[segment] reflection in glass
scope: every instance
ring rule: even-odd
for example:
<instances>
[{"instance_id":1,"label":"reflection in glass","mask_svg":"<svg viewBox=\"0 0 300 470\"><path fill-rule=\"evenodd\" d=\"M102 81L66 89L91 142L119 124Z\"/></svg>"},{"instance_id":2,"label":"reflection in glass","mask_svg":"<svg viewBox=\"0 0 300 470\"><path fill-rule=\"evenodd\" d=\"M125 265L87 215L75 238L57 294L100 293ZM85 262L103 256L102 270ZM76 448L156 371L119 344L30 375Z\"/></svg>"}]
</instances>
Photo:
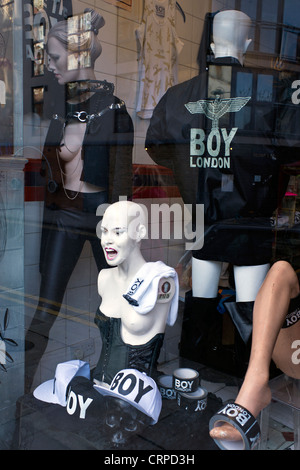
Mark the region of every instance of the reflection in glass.
<instances>
[{"instance_id":1,"label":"reflection in glass","mask_svg":"<svg viewBox=\"0 0 300 470\"><path fill-rule=\"evenodd\" d=\"M252 96L253 81L253 77L252 73L237 72L236 83L236 96Z\"/></svg>"},{"instance_id":2,"label":"reflection in glass","mask_svg":"<svg viewBox=\"0 0 300 470\"><path fill-rule=\"evenodd\" d=\"M258 131L262 129L263 129L265 133L274 130L273 116L269 111L269 107L268 107L261 105L256 105L255 110L255 129Z\"/></svg>"},{"instance_id":3,"label":"reflection in glass","mask_svg":"<svg viewBox=\"0 0 300 470\"><path fill-rule=\"evenodd\" d=\"M32 96L33 108L33 112L37 114L42 117L43 115L44 92L45 91L43 86L39 86L41 87L34 87L32 90Z\"/></svg>"},{"instance_id":4,"label":"reflection in glass","mask_svg":"<svg viewBox=\"0 0 300 470\"><path fill-rule=\"evenodd\" d=\"M300 27L300 17L299 13L300 7L300 0L285 0L284 5L284 9L283 24L291 26Z\"/></svg>"},{"instance_id":5,"label":"reflection in glass","mask_svg":"<svg viewBox=\"0 0 300 470\"><path fill-rule=\"evenodd\" d=\"M41 42L39 43L35 43L34 46L34 76L44 75L44 44L45 43Z\"/></svg>"},{"instance_id":6,"label":"reflection in glass","mask_svg":"<svg viewBox=\"0 0 300 470\"><path fill-rule=\"evenodd\" d=\"M261 4L261 16L263 20L263 21L276 23L277 22L278 8L278 0L264 0Z\"/></svg>"},{"instance_id":7,"label":"reflection in glass","mask_svg":"<svg viewBox=\"0 0 300 470\"><path fill-rule=\"evenodd\" d=\"M273 98L273 76L271 75L259 74L257 78L257 101L272 102Z\"/></svg>"},{"instance_id":8,"label":"reflection in glass","mask_svg":"<svg viewBox=\"0 0 300 470\"><path fill-rule=\"evenodd\" d=\"M270 26L266 27L262 27L260 30L260 39L259 48L260 52L271 54L275 54L276 50L276 34L277 34L275 26Z\"/></svg>"},{"instance_id":9,"label":"reflection in glass","mask_svg":"<svg viewBox=\"0 0 300 470\"><path fill-rule=\"evenodd\" d=\"M44 41L45 36L44 33L44 27L41 23L41 25L35 26L33 28L33 32L34 40L39 42Z\"/></svg>"},{"instance_id":10,"label":"reflection in glass","mask_svg":"<svg viewBox=\"0 0 300 470\"><path fill-rule=\"evenodd\" d=\"M282 33L281 52L281 57L284 59L292 61L297 61L298 58L299 60L300 54L300 30L296 31L285 29L284 29Z\"/></svg>"},{"instance_id":11,"label":"reflection in glass","mask_svg":"<svg viewBox=\"0 0 300 470\"><path fill-rule=\"evenodd\" d=\"M252 108L249 107L245 108L243 114L239 113L236 113L234 116L234 121L235 119L234 126L239 128L240 129L244 129L249 128L249 127L251 123L251 109Z\"/></svg>"},{"instance_id":12,"label":"reflection in glass","mask_svg":"<svg viewBox=\"0 0 300 470\"><path fill-rule=\"evenodd\" d=\"M245 13L253 19L256 19L257 9L257 0L241 0L241 6L240 10Z\"/></svg>"},{"instance_id":13,"label":"reflection in glass","mask_svg":"<svg viewBox=\"0 0 300 470\"><path fill-rule=\"evenodd\" d=\"M91 67L91 58L89 49L90 49L92 35L91 26L91 12L86 12L86 13L72 17L68 18L68 49L70 53L68 60L68 70L74 70L82 68L87 68ZM79 35L78 31L82 31Z\"/></svg>"},{"instance_id":14,"label":"reflection in glass","mask_svg":"<svg viewBox=\"0 0 300 470\"><path fill-rule=\"evenodd\" d=\"M44 0L33 0L34 12L35 13L43 9L44 9Z\"/></svg>"},{"instance_id":15,"label":"reflection in glass","mask_svg":"<svg viewBox=\"0 0 300 470\"><path fill-rule=\"evenodd\" d=\"M83 51L83 52L72 54L68 57L68 70L75 70L83 68L87 68L91 67L91 59L89 51Z\"/></svg>"}]
</instances>

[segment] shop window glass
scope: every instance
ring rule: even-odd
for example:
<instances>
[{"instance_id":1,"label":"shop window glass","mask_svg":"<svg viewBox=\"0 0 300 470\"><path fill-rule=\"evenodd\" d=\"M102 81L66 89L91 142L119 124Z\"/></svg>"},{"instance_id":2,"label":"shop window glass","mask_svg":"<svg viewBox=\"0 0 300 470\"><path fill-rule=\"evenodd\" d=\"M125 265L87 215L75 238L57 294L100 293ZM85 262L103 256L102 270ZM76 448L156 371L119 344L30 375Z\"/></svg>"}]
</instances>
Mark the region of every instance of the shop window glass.
<instances>
[{"instance_id":1,"label":"shop window glass","mask_svg":"<svg viewBox=\"0 0 300 470\"><path fill-rule=\"evenodd\" d=\"M238 72L236 76L236 96L252 96L253 78L253 77L252 73L250 73Z\"/></svg>"},{"instance_id":2,"label":"shop window glass","mask_svg":"<svg viewBox=\"0 0 300 470\"><path fill-rule=\"evenodd\" d=\"M241 0L241 6L240 10L247 14L249 16L253 19L256 19L257 13L257 0Z\"/></svg>"},{"instance_id":3,"label":"shop window glass","mask_svg":"<svg viewBox=\"0 0 300 470\"><path fill-rule=\"evenodd\" d=\"M284 26L282 31L281 46L281 55L284 59L289 61L298 62L300 57L300 16L298 13L300 9L300 0L285 0L284 7L283 18L283 22Z\"/></svg>"},{"instance_id":4,"label":"shop window glass","mask_svg":"<svg viewBox=\"0 0 300 470\"><path fill-rule=\"evenodd\" d=\"M264 0L261 4L261 16L263 20L263 21L268 22L275 23L277 22L278 10L278 0Z\"/></svg>"},{"instance_id":5,"label":"shop window glass","mask_svg":"<svg viewBox=\"0 0 300 470\"><path fill-rule=\"evenodd\" d=\"M34 44L34 61L33 65L34 69L34 76L44 75L44 44L45 43L42 42Z\"/></svg>"},{"instance_id":6,"label":"shop window glass","mask_svg":"<svg viewBox=\"0 0 300 470\"><path fill-rule=\"evenodd\" d=\"M268 102L272 102L273 96L273 77L274 76L270 75L259 74L257 80L257 101Z\"/></svg>"},{"instance_id":7,"label":"shop window glass","mask_svg":"<svg viewBox=\"0 0 300 470\"><path fill-rule=\"evenodd\" d=\"M246 128L250 127L251 121L251 108L249 107L247 107L242 114L237 113L234 119L235 119L235 121L234 125L240 129L248 129Z\"/></svg>"},{"instance_id":8,"label":"shop window glass","mask_svg":"<svg viewBox=\"0 0 300 470\"><path fill-rule=\"evenodd\" d=\"M268 106L260 105L256 104L255 109L255 128L258 132L262 130L265 133L273 130L273 117L271 112L270 114L270 107Z\"/></svg>"},{"instance_id":9,"label":"shop window glass","mask_svg":"<svg viewBox=\"0 0 300 470\"><path fill-rule=\"evenodd\" d=\"M276 29L275 25L272 27L262 27L260 33L260 35L259 50L264 53L271 54L275 54L276 50Z\"/></svg>"},{"instance_id":10,"label":"shop window glass","mask_svg":"<svg viewBox=\"0 0 300 470\"><path fill-rule=\"evenodd\" d=\"M250 38L252 38L253 39L248 48L248 52L254 51L255 47L255 34L256 36L255 29L255 24L257 17L257 0L241 0L240 4L240 8L237 4L236 9L243 11L246 14L253 20L253 24L250 31Z\"/></svg>"},{"instance_id":11,"label":"shop window glass","mask_svg":"<svg viewBox=\"0 0 300 470\"><path fill-rule=\"evenodd\" d=\"M285 0L284 5L284 10L283 23L286 25L294 26L296 27L300 27L300 17L299 13L300 9L300 0Z\"/></svg>"},{"instance_id":12,"label":"shop window glass","mask_svg":"<svg viewBox=\"0 0 300 470\"><path fill-rule=\"evenodd\" d=\"M44 87L34 87L32 90L32 94L33 94L32 98L33 104L33 112L37 114L42 117L43 116L43 112L44 92Z\"/></svg>"},{"instance_id":13,"label":"shop window glass","mask_svg":"<svg viewBox=\"0 0 300 470\"><path fill-rule=\"evenodd\" d=\"M285 28L282 33L281 52L281 57L287 60L296 62L295 61L299 60L300 54L300 31L295 31Z\"/></svg>"},{"instance_id":14,"label":"shop window glass","mask_svg":"<svg viewBox=\"0 0 300 470\"><path fill-rule=\"evenodd\" d=\"M236 96L243 97L252 96L253 80L253 73L239 72L236 75L236 90L234 94ZM245 129L250 126L251 120L251 114L252 110L251 106L248 106L243 113L235 113L232 117L234 120L234 125L240 129Z\"/></svg>"},{"instance_id":15,"label":"shop window glass","mask_svg":"<svg viewBox=\"0 0 300 470\"><path fill-rule=\"evenodd\" d=\"M81 15L77 15L68 19L68 47L70 52L72 52L68 58L68 70L75 70L79 68L87 68L91 67L91 61L90 52L86 49L89 49L91 41L91 12L86 13ZM78 35L78 31L82 31L82 33Z\"/></svg>"},{"instance_id":16,"label":"shop window glass","mask_svg":"<svg viewBox=\"0 0 300 470\"><path fill-rule=\"evenodd\" d=\"M44 0L34 0L33 3L34 7L34 11L36 12L44 8Z\"/></svg>"},{"instance_id":17,"label":"shop window glass","mask_svg":"<svg viewBox=\"0 0 300 470\"><path fill-rule=\"evenodd\" d=\"M4 3L0 10L0 23L1 27L0 38L0 155L7 155L11 153L13 142L13 130L14 118L13 114L14 104L14 98L13 75L14 71L13 62L13 33L11 19L13 15L13 2L4 2Z\"/></svg>"}]
</instances>

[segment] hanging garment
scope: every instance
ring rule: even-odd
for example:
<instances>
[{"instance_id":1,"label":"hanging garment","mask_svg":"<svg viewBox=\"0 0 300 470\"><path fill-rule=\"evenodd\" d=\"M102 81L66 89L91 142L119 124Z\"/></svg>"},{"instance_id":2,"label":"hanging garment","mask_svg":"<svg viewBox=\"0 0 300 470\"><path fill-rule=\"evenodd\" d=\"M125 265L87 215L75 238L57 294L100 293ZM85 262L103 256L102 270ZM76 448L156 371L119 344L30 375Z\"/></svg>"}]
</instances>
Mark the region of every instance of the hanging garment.
<instances>
[{"instance_id":1,"label":"hanging garment","mask_svg":"<svg viewBox=\"0 0 300 470\"><path fill-rule=\"evenodd\" d=\"M140 85L136 110L139 117L143 119L150 119L154 108L168 88L177 84L177 67L178 57L184 44L177 35L175 28L175 16L176 0L145 0L144 14L142 22L136 31L136 34L140 49L139 52L139 77Z\"/></svg>"}]
</instances>

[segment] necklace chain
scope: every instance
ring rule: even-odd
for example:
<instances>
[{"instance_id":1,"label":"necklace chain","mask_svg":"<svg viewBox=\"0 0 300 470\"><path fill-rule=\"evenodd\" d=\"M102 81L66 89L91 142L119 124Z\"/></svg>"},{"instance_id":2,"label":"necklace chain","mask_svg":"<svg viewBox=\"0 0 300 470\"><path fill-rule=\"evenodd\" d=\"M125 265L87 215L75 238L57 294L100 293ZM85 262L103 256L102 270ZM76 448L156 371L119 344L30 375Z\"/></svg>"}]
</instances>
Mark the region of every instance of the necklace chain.
<instances>
[{"instance_id":1,"label":"necklace chain","mask_svg":"<svg viewBox=\"0 0 300 470\"><path fill-rule=\"evenodd\" d=\"M60 160L60 158L58 154L58 149L56 149L56 152L58 164L60 170L62 182L63 189L66 197L70 200L75 200L80 192L83 186L83 181L80 182L80 184L79 188L77 192L74 197L69 196L67 192L67 188L65 188L64 177L65 176L67 176L66 173L64 173L61 167ZM75 169L69 176L72 176L78 168L80 160L80 155Z\"/></svg>"}]
</instances>

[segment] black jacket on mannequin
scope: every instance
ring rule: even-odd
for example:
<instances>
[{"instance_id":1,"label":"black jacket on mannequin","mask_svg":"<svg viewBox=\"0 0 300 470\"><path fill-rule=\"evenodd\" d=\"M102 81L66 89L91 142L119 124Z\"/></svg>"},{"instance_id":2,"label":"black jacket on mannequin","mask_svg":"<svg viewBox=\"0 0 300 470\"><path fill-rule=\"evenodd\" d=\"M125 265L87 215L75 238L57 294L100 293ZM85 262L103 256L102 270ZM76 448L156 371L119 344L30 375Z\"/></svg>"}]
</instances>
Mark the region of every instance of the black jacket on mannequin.
<instances>
[{"instance_id":1,"label":"black jacket on mannequin","mask_svg":"<svg viewBox=\"0 0 300 470\"><path fill-rule=\"evenodd\" d=\"M282 164L299 160L299 136L285 131L295 120L295 115L298 111L290 100L288 104L278 101L278 97L283 97L282 88L290 87L290 83L277 80L273 99L263 109L255 104L255 97L248 93L234 95L234 85L231 89L231 97L217 89L209 96L207 91L210 72L209 68L190 80L170 88L162 98L154 111L146 137L146 149L154 161L173 170L175 180L184 202L188 204L204 204L205 235L203 248L192 253L198 259L225 261L237 265L256 265L268 263L271 255L272 233L270 219L285 192L289 178L281 172ZM245 70L238 62L230 59L227 64L218 65L217 59L215 65L221 77L225 67L230 67L233 74Z\"/></svg>"}]
</instances>

